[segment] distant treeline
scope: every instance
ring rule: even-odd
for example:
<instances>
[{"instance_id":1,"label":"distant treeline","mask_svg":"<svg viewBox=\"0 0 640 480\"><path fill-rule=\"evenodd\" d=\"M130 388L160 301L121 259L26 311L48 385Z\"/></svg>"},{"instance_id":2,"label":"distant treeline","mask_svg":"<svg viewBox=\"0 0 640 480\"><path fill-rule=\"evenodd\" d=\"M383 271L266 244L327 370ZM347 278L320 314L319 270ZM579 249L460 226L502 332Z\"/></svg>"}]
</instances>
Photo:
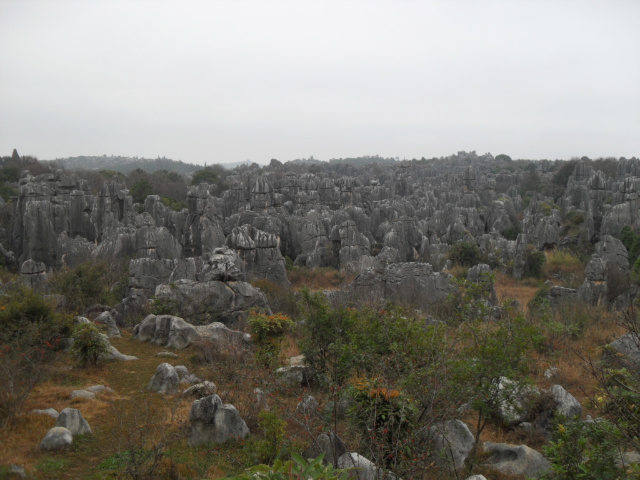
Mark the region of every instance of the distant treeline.
<instances>
[{"instance_id":1,"label":"distant treeline","mask_svg":"<svg viewBox=\"0 0 640 480\"><path fill-rule=\"evenodd\" d=\"M57 159L54 161L60 164L65 168L72 170L78 169L95 170L109 170L125 174L137 169L140 169L150 173L163 170L179 173L188 174L192 173L202 168L202 166L187 163L177 160L169 159L165 157L153 159L133 157L115 156L81 156Z\"/></svg>"}]
</instances>

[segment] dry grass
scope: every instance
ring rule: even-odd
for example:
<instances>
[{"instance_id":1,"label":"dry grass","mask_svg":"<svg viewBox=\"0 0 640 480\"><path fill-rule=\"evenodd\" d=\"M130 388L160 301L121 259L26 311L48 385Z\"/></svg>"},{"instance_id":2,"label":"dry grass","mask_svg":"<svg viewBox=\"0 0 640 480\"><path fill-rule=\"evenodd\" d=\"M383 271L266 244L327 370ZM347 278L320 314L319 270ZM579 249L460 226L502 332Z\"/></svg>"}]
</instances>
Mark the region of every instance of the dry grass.
<instances>
[{"instance_id":1,"label":"dry grass","mask_svg":"<svg viewBox=\"0 0 640 480\"><path fill-rule=\"evenodd\" d=\"M563 286L570 288L576 288L580 286L585 278L584 272L585 264L576 255L562 250L554 249L545 252L546 258L544 269L545 276L556 283L560 283Z\"/></svg>"},{"instance_id":2,"label":"dry grass","mask_svg":"<svg viewBox=\"0 0 640 480\"><path fill-rule=\"evenodd\" d=\"M531 279L523 280L517 280L512 277L497 271L495 274L495 289L500 303L513 299L518 301L525 310L530 300L534 298L539 288L539 282Z\"/></svg>"},{"instance_id":3,"label":"dry grass","mask_svg":"<svg viewBox=\"0 0 640 480\"><path fill-rule=\"evenodd\" d=\"M298 290L302 288L307 288L311 290L333 290L338 289L351 283L356 275L328 267L311 268L294 266L287 271L287 275L293 289Z\"/></svg>"}]
</instances>

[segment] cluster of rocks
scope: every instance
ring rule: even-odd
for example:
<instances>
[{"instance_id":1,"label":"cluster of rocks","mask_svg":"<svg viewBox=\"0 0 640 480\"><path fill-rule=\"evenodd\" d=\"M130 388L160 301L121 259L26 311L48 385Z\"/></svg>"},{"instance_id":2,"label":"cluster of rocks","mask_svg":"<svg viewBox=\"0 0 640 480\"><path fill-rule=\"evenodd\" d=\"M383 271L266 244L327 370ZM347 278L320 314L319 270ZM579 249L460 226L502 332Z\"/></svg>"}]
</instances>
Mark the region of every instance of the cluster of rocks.
<instances>
[{"instance_id":1,"label":"cluster of rocks","mask_svg":"<svg viewBox=\"0 0 640 480\"><path fill-rule=\"evenodd\" d=\"M539 161L524 169L486 155L462 152L438 161L355 167L348 166L319 168L312 175L296 164L238 171L227 178L228 189L221 194L206 183L189 188L186 208L176 213L164 205L157 195L150 195L138 209L124 184L116 180L106 183L97 195L90 194L88 183L75 175L62 172L21 178L8 235L9 249L2 248L4 257L18 262L24 282L39 288L46 284L46 271L65 265L72 266L89 259L132 258L128 298L117 310L116 321L155 296L177 308L172 312L200 325L212 321L231 323L247 308L267 307L263 296L246 282L261 278L286 285L285 255L298 265L334 267L361 274L352 288L353 292L371 290L392 300L415 301L447 295L446 277L438 274L451 244L463 240L477 245L495 266L518 277L523 274L529 243L539 250L564 245L598 243L587 271L587 279L576 296L593 304L627 304L629 294L617 286L629 268L622 245L615 240L625 224L640 232L640 160L619 160L609 176L584 162L577 162L565 188L554 199L534 192L526 207L522 196L531 191L531 179L552 185L557 168L553 162ZM582 219L568 236L564 230L563 218L572 213ZM502 234L518 225L522 233L514 240L507 240ZM413 288L428 288L437 295L417 298ZM572 292L555 291L552 296L572 296ZM428 261L433 269L412 262Z\"/></svg>"},{"instance_id":2,"label":"cluster of rocks","mask_svg":"<svg viewBox=\"0 0 640 480\"><path fill-rule=\"evenodd\" d=\"M51 428L40 443L40 449L45 450L55 450L67 447L73 444L73 436L79 436L92 433L89 425L78 409L66 408L61 411L57 417L55 427ZM48 409L46 414L51 415L50 409Z\"/></svg>"}]
</instances>

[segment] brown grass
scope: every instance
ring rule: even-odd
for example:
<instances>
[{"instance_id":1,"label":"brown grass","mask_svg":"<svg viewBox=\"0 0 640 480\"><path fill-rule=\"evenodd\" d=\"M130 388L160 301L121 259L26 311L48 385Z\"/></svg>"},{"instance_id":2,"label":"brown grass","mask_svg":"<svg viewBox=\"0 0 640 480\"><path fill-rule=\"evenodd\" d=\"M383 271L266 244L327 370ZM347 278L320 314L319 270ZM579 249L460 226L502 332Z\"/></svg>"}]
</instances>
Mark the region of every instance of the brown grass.
<instances>
[{"instance_id":1,"label":"brown grass","mask_svg":"<svg viewBox=\"0 0 640 480\"><path fill-rule=\"evenodd\" d=\"M355 275L329 267L322 267L314 268L294 266L287 271L287 275L293 289L298 290L302 288L307 288L311 290L331 290L338 289L351 283L355 277Z\"/></svg>"},{"instance_id":2,"label":"brown grass","mask_svg":"<svg viewBox=\"0 0 640 480\"><path fill-rule=\"evenodd\" d=\"M500 303L513 299L517 300L525 310L530 300L534 298L539 288L537 281L525 280L517 280L510 276L497 271L495 274L495 289Z\"/></svg>"}]
</instances>

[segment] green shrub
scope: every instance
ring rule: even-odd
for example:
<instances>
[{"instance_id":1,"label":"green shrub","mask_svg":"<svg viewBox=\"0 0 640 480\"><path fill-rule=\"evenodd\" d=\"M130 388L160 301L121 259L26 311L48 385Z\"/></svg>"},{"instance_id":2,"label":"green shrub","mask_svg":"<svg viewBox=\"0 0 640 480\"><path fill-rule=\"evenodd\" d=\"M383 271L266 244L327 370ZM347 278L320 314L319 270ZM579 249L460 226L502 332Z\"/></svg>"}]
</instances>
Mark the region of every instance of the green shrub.
<instances>
[{"instance_id":1,"label":"green shrub","mask_svg":"<svg viewBox=\"0 0 640 480\"><path fill-rule=\"evenodd\" d=\"M288 316L281 314L268 315L254 312L249 317L248 322L256 348L256 356L257 360L269 367L275 367L280 358L282 340L285 333L292 327L293 323Z\"/></svg>"},{"instance_id":2,"label":"green shrub","mask_svg":"<svg viewBox=\"0 0 640 480\"><path fill-rule=\"evenodd\" d=\"M543 268L546 262L546 257L544 252L536 250L535 246L530 244L527 248L525 260L524 272L523 273L524 277L528 277L541 278L543 275Z\"/></svg>"},{"instance_id":3,"label":"green shrub","mask_svg":"<svg viewBox=\"0 0 640 480\"><path fill-rule=\"evenodd\" d=\"M451 246L448 252L447 256L454 264L471 267L484 261L484 257L479 247L474 243L464 241L460 241Z\"/></svg>"},{"instance_id":4,"label":"green shrub","mask_svg":"<svg viewBox=\"0 0 640 480\"><path fill-rule=\"evenodd\" d=\"M332 480L348 480L348 470L344 469L336 469L331 465L324 465L323 462L324 453L312 460L307 460L295 453L290 454L293 459L285 462L278 460L272 466L264 465L258 465L246 470L243 474L233 477L229 480Z\"/></svg>"},{"instance_id":5,"label":"green shrub","mask_svg":"<svg viewBox=\"0 0 640 480\"><path fill-rule=\"evenodd\" d=\"M638 471L628 476L618 463L620 457L622 437L618 429L605 419L589 423L574 421L558 424L550 444L544 448L545 455L550 462L552 470L542 477L547 480L616 480L630 478L637 478Z\"/></svg>"},{"instance_id":6,"label":"green shrub","mask_svg":"<svg viewBox=\"0 0 640 480\"><path fill-rule=\"evenodd\" d=\"M522 228L519 222L516 222L510 227L502 231L501 233L504 238L508 240L516 240L519 234L522 233Z\"/></svg>"},{"instance_id":7,"label":"green shrub","mask_svg":"<svg viewBox=\"0 0 640 480\"><path fill-rule=\"evenodd\" d=\"M6 288L6 295L0 296L0 426L9 425L19 413L29 393L47 372L47 367L60 347L62 337L67 335L69 318L55 312L54 306L32 290L20 285Z\"/></svg>"},{"instance_id":8,"label":"green shrub","mask_svg":"<svg viewBox=\"0 0 640 480\"><path fill-rule=\"evenodd\" d=\"M110 345L108 339L105 334L101 332L99 328L94 323L82 323L75 326L72 333L73 343L70 350L71 355L83 366L95 366L101 355L108 353Z\"/></svg>"},{"instance_id":9,"label":"green shrub","mask_svg":"<svg viewBox=\"0 0 640 480\"><path fill-rule=\"evenodd\" d=\"M87 262L72 268L67 268L58 272L52 277L51 282L55 293L61 294L66 297L66 308L71 312L80 313L93 304L112 304L122 299L128 282L128 276L125 272L124 262L120 262L109 265L104 262ZM114 285L113 290L108 285Z\"/></svg>"},{"instance_id":10,"label":"green shrub","mask_svg":"<svg viewBox=\"0 0 640 480\"><path fill-rule=\"evenodd\" d=\"M262 434L262 438L252 437L247 446L255 456L258 462L262 464L270 464L280 457L286 437L286 421L280 418L275 412L263 411L259 413L259 428Z\"/></svg>"}]
</instances>

